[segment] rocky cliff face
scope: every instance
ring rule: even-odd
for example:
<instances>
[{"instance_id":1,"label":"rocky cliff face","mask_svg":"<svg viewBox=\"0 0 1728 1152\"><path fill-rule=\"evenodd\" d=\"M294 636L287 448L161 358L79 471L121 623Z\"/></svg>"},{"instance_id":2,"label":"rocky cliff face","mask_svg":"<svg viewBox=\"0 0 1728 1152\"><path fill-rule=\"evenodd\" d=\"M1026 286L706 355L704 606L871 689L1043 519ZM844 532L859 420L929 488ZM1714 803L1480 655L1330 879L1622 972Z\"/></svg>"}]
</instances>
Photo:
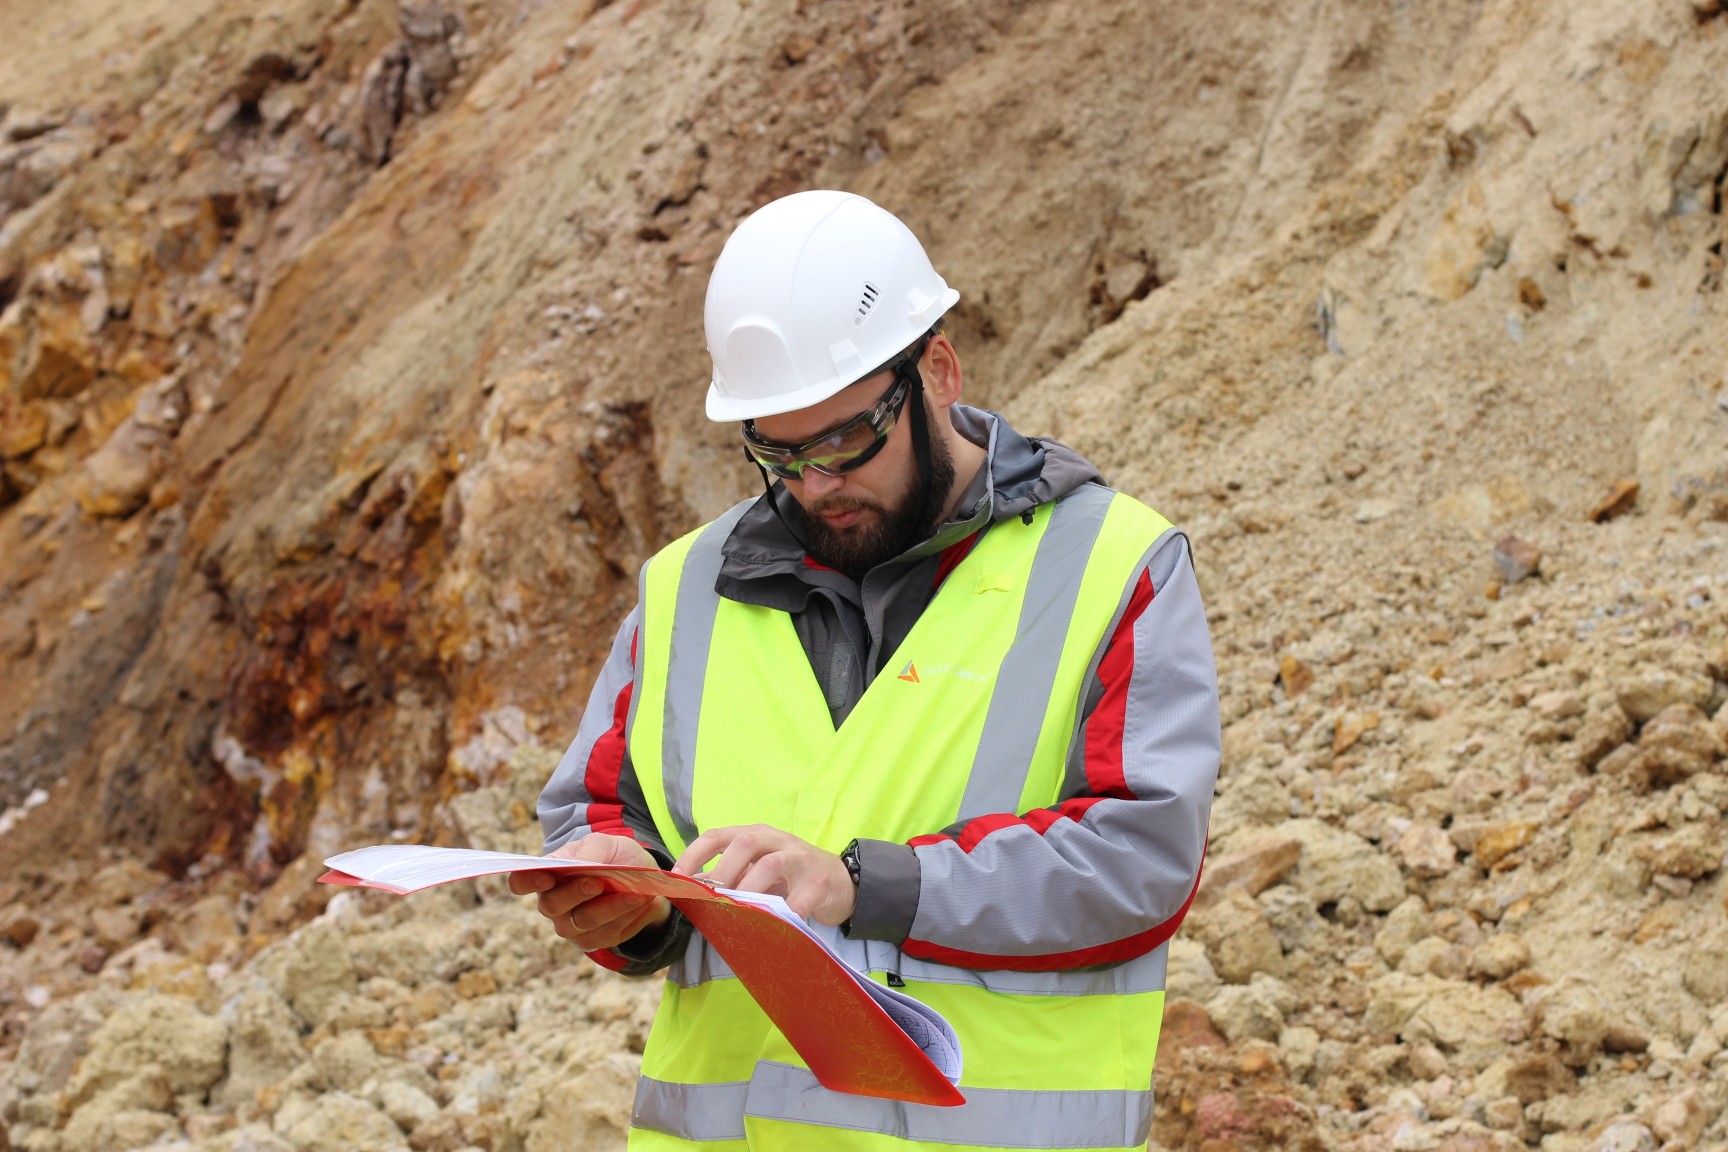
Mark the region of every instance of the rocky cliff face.
<instances>
[{"instance_id":1,"label":"rocky cliff face","mask_svg":"<svg viewBox=\"0 0 1728 1152\"><path fill-rule=\"evenodd\" d=\"M1228 727L1207 894L1175 952L1156 1141L1171 1147L1678 1148L1722 1143L1728 1000L1722 849L1728 660L1728 324L1723 324L1728 21L1718 0L1271 5L750 3L725 5L347 0L76 2L9 15L0 69L0 1020L0 1132L43 1152L181 1140L199 1148L613 1147L652 989L591 977L500 892L399 905L346 899L311 925L317 858L389 836L531 846L532 791L568 733L644 556L751 489L725 431L701 420L700 296L729 227L759 202L803 186L851 187L904 214L964 298L953 325L972 399L1067 440L1191 532L1212 614Z\"/></svg>"}]
</instances>

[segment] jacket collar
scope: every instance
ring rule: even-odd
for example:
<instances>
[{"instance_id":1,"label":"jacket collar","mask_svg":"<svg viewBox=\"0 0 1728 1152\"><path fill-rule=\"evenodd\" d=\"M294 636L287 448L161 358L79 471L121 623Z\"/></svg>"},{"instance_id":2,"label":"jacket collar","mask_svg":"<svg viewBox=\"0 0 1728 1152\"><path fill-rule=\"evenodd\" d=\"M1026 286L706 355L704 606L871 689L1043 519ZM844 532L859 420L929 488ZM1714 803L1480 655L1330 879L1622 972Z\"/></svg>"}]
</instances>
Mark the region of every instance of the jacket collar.
<instances>
[{"instance_id":1,"label":"jacket collar","mask_svg":"<svg viewBox=\"0 0 1728 1152\"><path fill-rule=\"evenodd\" d=\"M957 512L928 539L884 565L914 564L963 540L995 521L1020 516L1089 482L1102 482L1102 477L1091 463L1058 441L1020 436L999 414L957 404L950 410L953 424L962 435L986 448L985 462L962 495ZM778 482L741 516L722 548L723 559L717 589L723 595L756 601L755 596L738 596L739 585L767 578L793 576L806 583L818 574L846 579L808 559L806 552L768 502L771 497L789 522L802 524L802 511Z\"/></svg>"}]
</instances>

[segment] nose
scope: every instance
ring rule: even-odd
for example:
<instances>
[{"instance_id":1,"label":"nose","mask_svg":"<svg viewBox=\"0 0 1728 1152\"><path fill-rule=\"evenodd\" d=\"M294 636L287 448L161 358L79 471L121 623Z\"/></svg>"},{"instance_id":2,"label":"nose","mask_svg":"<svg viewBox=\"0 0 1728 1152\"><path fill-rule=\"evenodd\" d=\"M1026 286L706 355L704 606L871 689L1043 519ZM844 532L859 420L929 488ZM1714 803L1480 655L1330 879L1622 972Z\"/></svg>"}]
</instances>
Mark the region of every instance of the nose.
<instances>
[{"instance_id":1,"label":"nose","mask_svg":"<svg viewBox=\"0 0 1728 1152\"><path fill-rule=\"evenodd\" d=\"M806 500L814 502L838 490L845 482L844 478L830 475L813 468L806 468L801 479L802 494Z\"/></svg>"}]
</instances>

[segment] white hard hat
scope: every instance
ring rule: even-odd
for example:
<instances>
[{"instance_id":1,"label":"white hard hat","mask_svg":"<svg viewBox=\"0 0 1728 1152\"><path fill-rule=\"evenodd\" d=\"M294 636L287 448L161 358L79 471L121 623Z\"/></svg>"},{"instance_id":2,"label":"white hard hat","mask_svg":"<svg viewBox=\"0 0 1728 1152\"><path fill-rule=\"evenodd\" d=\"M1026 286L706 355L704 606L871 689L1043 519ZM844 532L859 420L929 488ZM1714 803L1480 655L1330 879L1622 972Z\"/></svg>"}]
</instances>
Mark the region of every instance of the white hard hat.
<instances>
[{"instance_id":1,"label":"white hard hat","mask_svg":"<svg viewBox=\"0 0 1728 1152\"><path fill-rule=\"evenodd\" d=\"M708 418L720 422L751 420L812 406L879 369L928 330L960 297L934 270L919 241L898 218L862 197L838 191L806 191L772 201L744 220L730 236L709 279L705 309L706 339L714 370L706 404Z\"/></svg>"}]
</instances>

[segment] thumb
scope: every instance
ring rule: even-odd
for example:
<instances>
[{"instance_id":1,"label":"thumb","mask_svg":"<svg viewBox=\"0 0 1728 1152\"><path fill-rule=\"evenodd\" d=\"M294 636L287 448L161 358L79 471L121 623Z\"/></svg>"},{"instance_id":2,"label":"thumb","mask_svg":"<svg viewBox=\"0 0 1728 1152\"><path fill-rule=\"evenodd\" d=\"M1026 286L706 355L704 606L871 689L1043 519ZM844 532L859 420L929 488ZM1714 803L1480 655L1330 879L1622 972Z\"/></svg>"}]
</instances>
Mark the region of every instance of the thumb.
<instances>
[{"instance_id":1,"label":"thumb","mask_svg":"<svg viewBox=\"0 0 1728 1152\"><path fill-rule=\"evenodd\" d=\"M581 861L602 864L637 865L653 862L651 858L643 848L630 838L602 833L591 833L577 842L568 858Z\"/></svg>"}]
</instances>

